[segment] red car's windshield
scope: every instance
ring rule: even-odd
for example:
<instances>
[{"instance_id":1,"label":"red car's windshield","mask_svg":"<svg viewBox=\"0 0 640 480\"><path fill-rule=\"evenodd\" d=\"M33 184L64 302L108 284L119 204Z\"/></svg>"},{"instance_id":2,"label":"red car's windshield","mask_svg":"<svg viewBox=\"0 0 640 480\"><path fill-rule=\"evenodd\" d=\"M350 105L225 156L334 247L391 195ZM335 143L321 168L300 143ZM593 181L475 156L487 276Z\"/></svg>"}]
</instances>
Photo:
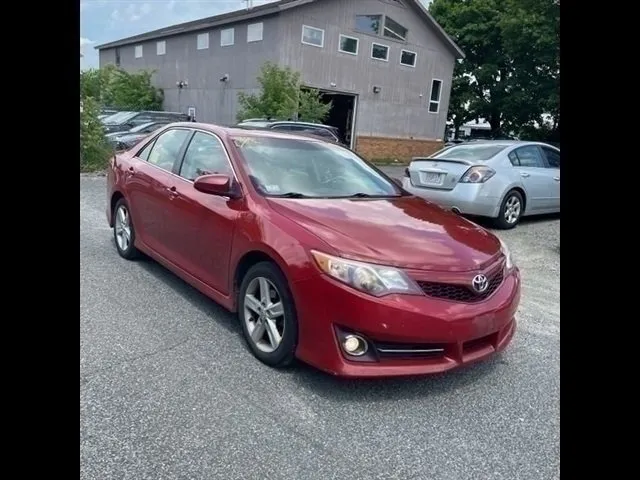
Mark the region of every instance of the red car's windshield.
<instances>
[{"instance_id":1,"label":"red car's windshield","mask_svg":"<svg viewBox=\"0 0 640 480\"><path fill-rule=\"evenodd\" d=\"M269 196L288 196L316 198L334 198L358 196L363 197L380 197L399 196L403 194L402 190L389 179L381 174L348 149L333 144L285 138L253 136L237 136L232 139L243 157L245 165L255 187L261 194Z\"/></svg>"}]
</instances>

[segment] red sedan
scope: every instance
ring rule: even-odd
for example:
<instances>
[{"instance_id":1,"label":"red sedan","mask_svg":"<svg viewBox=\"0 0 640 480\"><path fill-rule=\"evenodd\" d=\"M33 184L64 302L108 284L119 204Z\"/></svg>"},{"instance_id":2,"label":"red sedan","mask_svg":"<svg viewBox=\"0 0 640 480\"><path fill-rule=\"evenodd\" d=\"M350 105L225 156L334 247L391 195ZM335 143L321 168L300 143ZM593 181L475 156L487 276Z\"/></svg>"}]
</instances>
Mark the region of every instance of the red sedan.
<instances>
[{"instance_id":1,"label":"red sedan","mask_svg":"<svg viewBox=\"0 0 640 480\"><path fill-rule=\"evenodd\" d=\"M493 234L459 216L409 194L396 183L348 149L321 140L265 131L252 131L192 123L176 123L158 131L131 150L113 157L108 175L108 223L113 227L117 252L127 260L143 252L237 315L252 354L267 365L282 368L297 358L333 375L360 377L392 376L437 373L483 359L505 348L514 335L516 310L520 299L520 275L506 246Z\"/></svg>"}]
</instances>

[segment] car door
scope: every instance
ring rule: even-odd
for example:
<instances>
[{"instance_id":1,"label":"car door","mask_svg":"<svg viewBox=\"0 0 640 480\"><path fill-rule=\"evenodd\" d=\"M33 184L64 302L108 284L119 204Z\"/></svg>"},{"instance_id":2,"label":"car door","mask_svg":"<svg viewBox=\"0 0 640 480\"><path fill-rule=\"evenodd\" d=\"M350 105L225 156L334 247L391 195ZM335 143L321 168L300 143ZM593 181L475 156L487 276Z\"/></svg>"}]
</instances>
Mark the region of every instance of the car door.
<instances>
[{"instance_id":1,"label":"car door","mask_svg":"<svg viewBox=\"0 0 640 480\"><path fill-rule=\"evenodd\" d=\"M170 198L168 189L174 175L172 171L186 145L186 141L190 135L191 131L184 129L171 129L163 132L135 154L131 161L131 165L126 173L125 188L130 206L132 216L138 238L151 249L164 257L169 258L166 210Z\"/></svg>"},{"instance_id":2,"label":"car door","mask_svg":"<svg viewBox=\"0 0 640 480\"><path fill-rule=\"evenodd\" d=\"M208 132L196 131L186 148L182 162L175 170L178 176L173 177L170 187L174 191L168 212L173 226L170 247L174 253L178 265L199 280L223 294L229 294L230 283L228 279L229 263L234 227L239 214L238 204L241 200L202 193L194 188L193 183L197 177L207 174L225 174L235 178L226 150L218 137Z\"/></svg>"},{"instance_id":3,"label":"car door","mask_svg":"<svg viewBox=\"0 0 640 480\"><path fill-rule=\"evenodd\" d=\"M542 154L537 145L532 144L519 147L509 153L509 159L519 173L526 193L526 209L528 213L535 213L544 211L548 209L551 203L552 189L551 184L553 180L548 174Z\"/></svg>"},{"instance_id":4,"label":"car door","mask_svg":"<svg viewBox=\"0 0 640 480\"><path fill-rule=\"evenodd\" d=\"M560 151L550 146L542 145L540 146L546 161L546 168L553 181L551 185L552 189L550 203L550 208L554 211L560 211Z\"/></svg>"}]
</instances>

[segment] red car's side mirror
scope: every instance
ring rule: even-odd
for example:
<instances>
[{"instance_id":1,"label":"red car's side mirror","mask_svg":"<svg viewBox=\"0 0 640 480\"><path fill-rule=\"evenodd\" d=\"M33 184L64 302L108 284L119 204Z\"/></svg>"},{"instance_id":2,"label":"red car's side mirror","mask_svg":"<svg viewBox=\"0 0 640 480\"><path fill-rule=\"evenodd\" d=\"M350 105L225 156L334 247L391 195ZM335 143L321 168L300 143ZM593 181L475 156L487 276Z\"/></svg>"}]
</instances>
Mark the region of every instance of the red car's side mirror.
<instances>
[{"instance_id":1,"label":"red car's side mirror","mask_svg":"<svg viewBox=\"0 0 640 480\"><path fill-rule=\"evenodd\" d=\"M194 180L194 188L199 191L208 194L222 196L226 196L232 198L238 198L240 195L237 186L230 176L222 174L212 174L200 176Z\"/></svg>"}]
</instances>

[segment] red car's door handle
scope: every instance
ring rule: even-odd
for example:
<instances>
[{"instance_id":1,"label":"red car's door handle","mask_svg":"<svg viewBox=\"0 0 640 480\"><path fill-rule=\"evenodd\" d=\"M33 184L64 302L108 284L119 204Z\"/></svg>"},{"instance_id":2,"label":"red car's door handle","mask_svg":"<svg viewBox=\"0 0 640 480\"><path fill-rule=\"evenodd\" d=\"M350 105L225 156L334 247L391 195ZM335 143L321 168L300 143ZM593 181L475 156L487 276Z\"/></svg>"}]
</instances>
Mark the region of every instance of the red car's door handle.
<instances>
[{"instance_id":1,"label":"red car's door handle","mask_svg":"<svg viewBox=\"0 0 640 480\"><path fill-rule=\"evenodd\" d=\"M173 187L167 187L166 190L167 191L170 198L171 199L175 198L180 195L179 194L177 191L175 186L171 186Z\"/></svg>"},{"instance_id":2,"label":"red car's door handle","mask_svg":"<svg viewBox=\"0 0 640 480\"><path fill-rule=\"evenodd\" d=\"M133 176L135 173L135 171L133 167L132 166L128 168L126 172L125 172L127 176Z\"/></svg>"}]
</instances>

